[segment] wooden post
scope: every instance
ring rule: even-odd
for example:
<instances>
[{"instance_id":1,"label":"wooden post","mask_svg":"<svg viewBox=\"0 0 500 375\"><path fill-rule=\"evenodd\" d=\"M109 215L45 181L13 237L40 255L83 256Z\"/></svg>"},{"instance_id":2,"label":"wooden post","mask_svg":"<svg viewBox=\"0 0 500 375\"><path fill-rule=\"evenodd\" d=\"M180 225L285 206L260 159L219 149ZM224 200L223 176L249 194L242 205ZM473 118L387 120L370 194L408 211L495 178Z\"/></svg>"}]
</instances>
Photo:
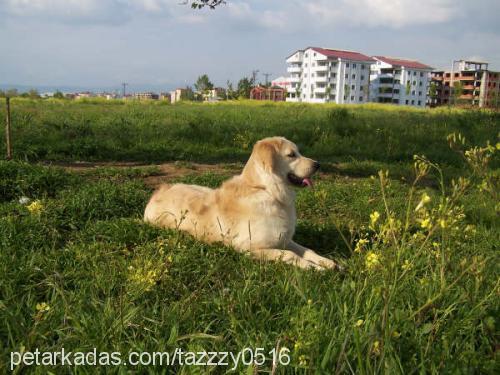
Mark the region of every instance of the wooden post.
<instances>
[{"instance_id":1,"label":"wooden post","mask_svg":"<svg viewBox=\"0 0 500 375\"><path fill-rule=\"evenodd\" d=\"M11 137L11 126L10 105L10 98L6 96L6 126L5 130L6 134L7 160L11 160L12 158Z\"/></svg>"}]
</instances>

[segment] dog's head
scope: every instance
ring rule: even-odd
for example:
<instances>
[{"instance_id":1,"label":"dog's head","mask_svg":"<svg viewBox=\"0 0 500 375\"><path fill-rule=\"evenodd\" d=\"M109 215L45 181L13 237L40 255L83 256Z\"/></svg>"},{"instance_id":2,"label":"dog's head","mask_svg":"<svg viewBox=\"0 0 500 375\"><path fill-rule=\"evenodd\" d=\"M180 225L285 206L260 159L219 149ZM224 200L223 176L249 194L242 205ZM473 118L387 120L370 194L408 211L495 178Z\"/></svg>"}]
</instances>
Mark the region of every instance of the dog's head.
<instances>
[{"instance_id":1,"label":"dog's head","mask_svg":"<svg viewBox=\"0 0 500 375\"><path fill-rule=\"evenodd\" d=\"M245 168L247 173L265 174L268 176L260 176L261 183L270 178L275 182L280 182L287 185L301 187L312 186L311 176L319 169L319 163L309 158L302 156L294 143L282 137L272 137L260 140L254 146L249 162Z\"/></svg>"}]
</instances>

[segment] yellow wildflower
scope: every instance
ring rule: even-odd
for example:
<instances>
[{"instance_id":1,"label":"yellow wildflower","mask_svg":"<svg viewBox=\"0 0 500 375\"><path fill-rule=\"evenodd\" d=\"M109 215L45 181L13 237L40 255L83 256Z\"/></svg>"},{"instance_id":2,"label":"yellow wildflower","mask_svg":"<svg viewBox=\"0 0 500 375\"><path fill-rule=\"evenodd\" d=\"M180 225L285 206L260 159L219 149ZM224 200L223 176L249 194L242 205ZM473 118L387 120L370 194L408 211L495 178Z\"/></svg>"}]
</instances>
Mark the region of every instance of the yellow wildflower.
<instances>
[{"instance_id":1,"label":"yellow wildflower","mask_svg":"<svg viewBox=\"0 0 500 375\"><path fill-rule=\"evenodd\" d=\"M379 256L375 253L371 251L367 253L365 261L366 267L370 269L375 267L379 265L380 261L379 260Z\"/></svg>"},{"instance_id":2,"label":"yellow wildflower","mask_svg":"<svg viewBox=\"0 0 500 375\"><path fill-rule=\"evenodd\" d=\"M307 366L307 357L304 355L300 355L299 358L299 365L302 366Z\"/></svg>"},{"instance_id":3,"label":"yellow wildflower","mask_svg":"<svg viewBox=\"0 0 500 375\"><path fill-rule=\"evenodd\" d=\"M377 339L373 344L372 349L373 354L378 355L376 356L380 355L380 343Z\"/></svg>"},{"instance_id":4,"label":"yellow wildflower","mask_svg":"<svg viewBox=\"0 0 500 375\"><path fill-rule=\"evenodd\" d=\"M374 211L374 212L370 214L370 218L371 226L373 227L376 223L380 217L380 213L378 211Z\"/></svg>"},{"instance_id":5,"label":"yellow wildflower","mask_svg":"<svg viewBox=\"0 0 500 375\"><path fill-rule=\"evenodd\" d=\"M366 239L359 239L354 250L356 252L361 252L365 245L369 243L370 242Z\"/></svg>"},{"instance_id":6,"label":"yellow wildflower","mask_svg":"<svg viewBox=\"0 0 500 375\"><path fill-rule=\"evenodd\" d=\"M359 327L363 325L364 324L364 320L360 319L359 320L358 319L354 325L355 327Z\"/></svg>"},{"instance_id":7,"label":"yellow wildflower","mask_svg":"<svg viewBox=\"0 0 500 375\"><path fill-rule=\"evenodd\" d=\"M310 299L308 299L307 302L308 305L312 305L313 301Z\"/></svg>"},{"instance_id":8,"label":"yellow wildflower","mask_svg":"<svg viewBox=\"0 0 500 375\"><path fill-rule=\"evenodd\" d=\"M392 337L398 339L401 335L401 333L396 330L392 332Z\"/></svg>"},{"instance_id":9,"label":"yellow wildflower","mask_svg":"<svg viewBox=\"0 0 500 375\"><path fill-rule=\"evenodd\" d=\"M34 201L26 207L32 214L39 214L43 209L44 208L42 203L38 200L37 200L35 201Z\"/></svg>"},{"instance_id":10,"label":"yellow wildflower","mask_svg":"<svg viewBox=\"0 0 500 375\"><path fill-rule=\"evenodd\" d=\"M36 306L36 310L40 312L48 312L50 310L50 306L45 302L41 302L43 303L37 303Z\"/></svg>"},{"instance_id":11,"label":"yellow wildflower","mask_svg":"<svg viewBox=\"0 0 500 375\"><path fill-rule=\"evenodd\" d=\"M412 266L411 263L407 260L405 260L403 266L402 264L402 269L405 271L407 271L411 270Z\"/></svg>"},{"instance_id":12,"label":"yellow wildflower","mask_svg":"<svg viewBox=\"0 0 500 375\"><path fill-rule=\"evenodd\" d=\"M420 201L415 209L415 211L417 211L421 209L421 208L425 206L425 204L429 203L431 200L431 199L426 192L422 196Z\"/></svg>"},{"instance_id":13,"label":"yellow wildflower","mask_svg":"<svg viewBox=\"0 0 500 375\"><path fill-rule=\"evenodd\" d=\"M439 221L441 228L445 229L443 228L446 228L447 224L446 220L444 219L442 219Z\"/></svg>"},{"instance_id":14,"label":"yellow wildflower","mask_svg":"<svg viewBox=\"0 0 500 375\"><path fill-rule=\"evenodd\" d=\"M421 228L426 229L430 228L431 227L431 223L430 218L426 218L421 220Z\"/></svg>"}]
</instances>

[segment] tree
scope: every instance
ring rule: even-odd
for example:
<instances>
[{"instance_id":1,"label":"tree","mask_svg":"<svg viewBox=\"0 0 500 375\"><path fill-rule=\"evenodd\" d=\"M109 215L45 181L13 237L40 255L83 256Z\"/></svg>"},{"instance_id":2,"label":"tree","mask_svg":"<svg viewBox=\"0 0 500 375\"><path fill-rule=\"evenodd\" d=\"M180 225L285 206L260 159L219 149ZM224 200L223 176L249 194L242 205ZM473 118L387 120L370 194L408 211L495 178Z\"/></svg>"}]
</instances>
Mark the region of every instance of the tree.
<instances>
[{"instance_id":1,"label":"tree","mask_svg":"<svg viewBox=\"0 0 500 375\"><path fill-rule=\"evenodd\" d=\"M209 7L210 9L214 9L218 6L224 4L225 4L225 0L192 0L191 3L191 7L194 9L201 9L205 7ZM186 4L190 1L186 0L185 3Z\"/></svg>"},{"instance_id":2,"label":"tree","mask_svg":"<svg viewBox=\"0 0 500 375\"><path fill-rule=\"evenodd\" d=\"M250 79L246 77L244 77L238 82L237 89L238 97L247 98L247 100L250 96L250 92L254 84L253 79Z\"/></svg>"},{"instance_id":3,"label":"tree","mask_svg":"<svg viewBox=\"0 0 500 375\"><path fill-rule=\"evenodd\" d=\"M328 102L329 100L330 102L331 97L331 93L332 89L330 85L331 84L327 84L325 90L325 96Z\"/></svg>"},{"instance_id":4,"label":"tree","mask_svg":"<svg viewBox=\"0 0 500 375\"><path fill-rule=\"evenodd\" d=\"M37 90L35 89L30 89L28 93L27 93L29 98L32 99L39 99L41 98Z\"/></svg>"},{"instance_id":5,"label":"tree","mask_svg":"<svg viewBox=\"0 0 500 375\"><path fill-rule=\"evenodd\" d=\"M6 95L5 91L1 90L0 91L0 98L4 98Z\"/></svg>"},{"instance_id":6,"label":"tree","mask_svg":"<svg viewBox=\"0 0 500 375\"><path fill-rule=\"evenodd\" d=\"M8 90L7 90L5 94L8 97L12 97L10 98L18 96L19 94L17 90L18 89L10 89Z\"/></svg>"},{"instance_id":7,"label":"tree","mask_svg":"<svg viewBox=\"0 0 500 375\"><path fill-rule=\"evenodd\" d=\"M226 100L231 100L236 98L237 94L234 89L233 86L232 82L231 82L228 80L226 84L227 85L226 92Z\"/></svg>"},{"instance_id":8,"label":"tree","mask_svg":"<svg viewBox=\"0 0 500 375\"><path fill-rule=\"evenodd\" d=\"M350 86L347 84L345 84L344 87L344 95L346 99L344 99L350 101L349 95L350 93Z\"/></svg>"},{"instance_id":9,"label":"tree","mask_svg":"<svg viewBox=\"0 0 500 375\"><path fill-rule=\"evenodd\" d=\"M212 90L214 86L213 85L208 76L209 75L204 74L204 75L198 77L198 78L194 86L195 86L196 90L203 94L205 94L208 90Z\"/></svg>"},{"instance_id":10,"label":"tree","mask_svg":"<svg viewBox=\"0 0 500 375\"><path fill-rule=\"evenodd\" d=\"M436 84L435 82L431 82L429 88L429 97L431 98L431 102L434 103L434 102L437 97L437 89Z\"/></svg>"},{"instance_id":11,"label":"tree","mask_svg":"<svg viewBox=\"0 0 500 375\"><path fill-rule=\"evenodd\" d=\"M463 84L461 81L457 81L453 83L453 94L454 104L459 104L461 100L460 99L463 93Z\"/></svg>"},{"instance_id":12,"label":"tree","mask_svg":"<svg viewBox=\"0 0 500 375\"><path fill-rule=\"evenodd\" d=\"M191 101L195 100L195 96L194 92L190 86L186 86L185 91L184 89L181 93L180 100L186 100Z\"/></svg>"},{"instance_id":13,"label":"tree","mask_svg":"<svg viewBox=\"0 0 500 375\"><path fill-rule=\"evenodd\" d=\"M303 83L302 80L300 80L297 85L296 88L296 98L297 98L299 102L301 102L302 86Z\"/></svg>"},{"instance_id":14,"label":"tree","mask_svg":"<svg viewBox=\"0 0 500 375\"><path fill-rule=\"evenodd\" d=\"M54 93L53 98L58 99L64 99L65 97L63 93L58 90Z\"/></svg>"}]
</instances>

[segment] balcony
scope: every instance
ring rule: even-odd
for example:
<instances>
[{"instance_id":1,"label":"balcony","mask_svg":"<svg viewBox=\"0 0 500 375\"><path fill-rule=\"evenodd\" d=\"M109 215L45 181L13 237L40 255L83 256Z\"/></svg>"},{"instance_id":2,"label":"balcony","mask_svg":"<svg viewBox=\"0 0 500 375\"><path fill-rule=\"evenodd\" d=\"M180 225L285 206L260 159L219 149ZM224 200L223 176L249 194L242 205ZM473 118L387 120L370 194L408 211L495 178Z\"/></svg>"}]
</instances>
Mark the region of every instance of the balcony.
<instances>
[{"instance_id":1,"label":"balcony","mask_svg":"<svg viewBox=\"0 0 500 375\"><path fill-rule=\"evenodd\" d=\"M316 87L314 91L316 92L314 93L324 94L326 91L326 87Z\"/></svg>"},{"instance_id":2,"label":"balcony","mask_svg":"<svg viewBox=\"0 0 500 375\"><path fill-rule=\"evenodd\" d=\"M290 82L300 82L301 79L299 75L295 76L292 76L289 78Z\"/></svg>"},{"instance_id":3,"label":"balcony","mask_svg":"<svg viewBox=\"0 0 500 375\"><path fill-rule=\"evenodd\" d=\"M294 66L289 66L287 69L288 72L291 73L301 73L302 71L302 67L300 66L292 65Z\"/></svg>"},{"instance_id":4,"label":"balcony","mask_svg":"<svg viewBox=\"0 0 500 375\"><path fill-rule=\"evenodd\" d=\"M324 72L328 71L328 65L318 65L312 68L314 69L311 70L318 72Z\"/></svg>"},{"instance_id":5,"label":"balcony","mask_svg":"<svg viewBox=\"0 0 500 375\"><path fill-rule=\"evenodd\" d=\"M316 82L328 82L328 78L325 74L324 76L316 76L315 79Z\"/></svg>"},{"instance_id":6,"label":"balcony","mask_svg":"<svg viewBox=\"0 0 500 375\"><path fill-rule=\"evenodd\" d=\"M476 77L468 75L466 76L463 75L457 78L457 79L465 81L474 81Z\"/></svg>"}]
</instances>

